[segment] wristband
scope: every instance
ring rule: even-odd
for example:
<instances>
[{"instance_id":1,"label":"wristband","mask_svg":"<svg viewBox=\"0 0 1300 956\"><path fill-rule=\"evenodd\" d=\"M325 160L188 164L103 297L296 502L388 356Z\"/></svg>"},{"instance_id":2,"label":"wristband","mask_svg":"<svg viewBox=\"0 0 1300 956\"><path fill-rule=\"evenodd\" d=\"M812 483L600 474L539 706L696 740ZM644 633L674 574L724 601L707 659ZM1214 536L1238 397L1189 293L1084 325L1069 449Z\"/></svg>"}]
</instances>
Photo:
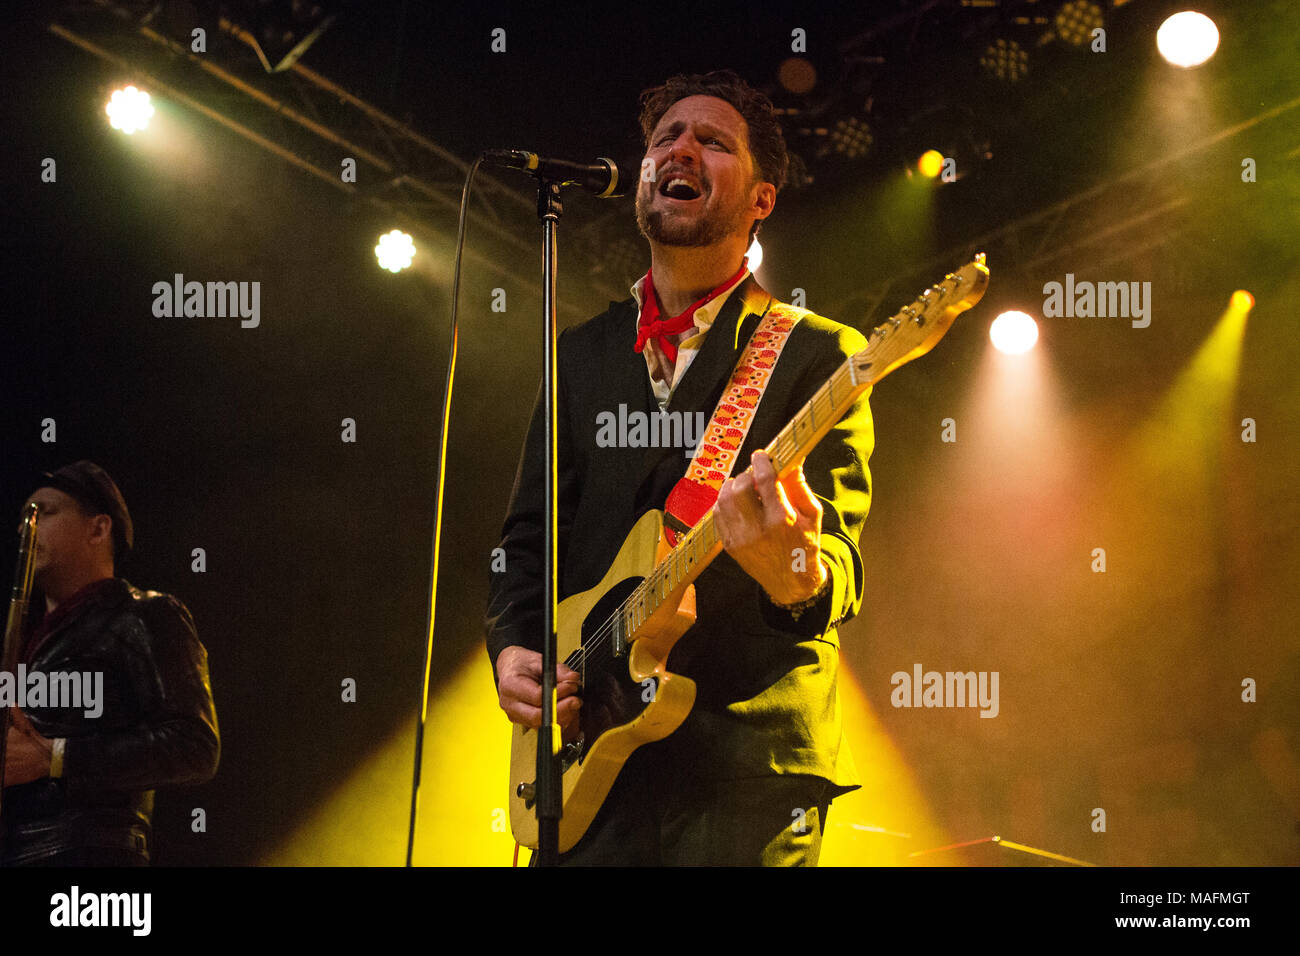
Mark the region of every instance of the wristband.
<instances>
[{"instance_id":1,"label":"wristband","mask_svg":"<svg viewBox=\"0 0 1300 956\"><path fill-rule=\"evenodd\" d=\"M62 776L66 742L66 738L55 738L52 745L49 777L53 778L58 778Z\"/></svg>"},{"instance_id":2,"label":"wristband","mask_svg":"<svg viewBox=\"0 0 1300 956\"><path fill-rule=\"evenodd\" d=\"M791 614L792 618L797 621L804 613L820 601L829 590L832 582L833 576L829 567L822 563L819 555L819 561L826 572L822 585L808 598L793 604L783 604L771 602L777 607Z\"/></svg>"}]
</instances>

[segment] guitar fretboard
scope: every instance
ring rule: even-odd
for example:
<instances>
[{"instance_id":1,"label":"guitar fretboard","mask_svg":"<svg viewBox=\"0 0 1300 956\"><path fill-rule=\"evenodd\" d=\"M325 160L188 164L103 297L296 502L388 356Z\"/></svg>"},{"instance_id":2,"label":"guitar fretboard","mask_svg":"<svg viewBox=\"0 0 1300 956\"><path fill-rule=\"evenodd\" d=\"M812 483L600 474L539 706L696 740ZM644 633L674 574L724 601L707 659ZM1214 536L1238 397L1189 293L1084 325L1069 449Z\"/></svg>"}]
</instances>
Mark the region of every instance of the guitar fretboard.
<instances>
[{"instance_id":1,"label":"guitar fretboard","mask_svg":"<svg viewBox=\"0 0 1300 956\"><path fill-rule=\"evenodd\" d=\"M620 608L624 621L624 633L634 635L643 623L677 590L694 581L707 565L722 549L712 508L679 542ZM779 478L783 477L808 455L829 429L847 413L858 396L869 387L867 383L856 385L853 364L856 358L845 362L799 411L766 448Z\"/></svg>"},{"instance_id":2,"label":"guitar fretboard","mask_svg":"<svg viewBox=\"0 0 1300 956\"><path fill-rule=\"evenodd\" d=\"M712 508L620 605L607 621L565 661L568 666L584 674L584 667L602 665L621 654L643 624L671 597L679 602L678 592L694 581L722 549ZM859 395L869 387L870 382L859 380L855 371L868 368L867 349L846 361L783 428L766 448L779 478L783 477L808 455L822 437L848 412Z\"/></svg>"},{"instance_id":3,"label":"guitar fretboard","mask_svg":"<svg viewBox=\"0 0 1300 956\"><path fill-rule=\"evenodd\" d=\"M919 297L872 330L867 347L846 360L766 447L779 479L786 476L851 408L863 391L903 364L925 353L944 335L956 316L978 302L987 287L988 271L981 253L974 260L933 288L926 289ZM685 587L694 581L722 548L711 509L579 648L565 662L583 675L587 666L599 666L622 654L648 619L671 598L675 608Z\"/></svg>"}]
</instances>

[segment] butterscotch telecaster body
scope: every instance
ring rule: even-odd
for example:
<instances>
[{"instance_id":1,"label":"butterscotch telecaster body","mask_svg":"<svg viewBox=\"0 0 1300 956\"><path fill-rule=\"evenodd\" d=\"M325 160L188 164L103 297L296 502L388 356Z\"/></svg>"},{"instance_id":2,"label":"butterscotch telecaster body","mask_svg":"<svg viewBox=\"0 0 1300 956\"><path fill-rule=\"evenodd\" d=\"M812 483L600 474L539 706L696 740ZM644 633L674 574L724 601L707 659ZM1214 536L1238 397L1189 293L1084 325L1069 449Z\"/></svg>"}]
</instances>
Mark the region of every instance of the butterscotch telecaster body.
<instances>
[{"instance_id":1,"label":"butterscotch telecaster body","mask_svg":"<svg viewBox=\"0 0 1300 956\"><path fill-rule=\"evenodd\" d=\"M663 537L663 512L651 510L637 521L599 585L560 602L557 611L557 656L584 675L578 735L566 739L562 749L563 816L559 830L559 851L566 852L578 842L603 802L625 761L638 746L666 737L682 724L694 703L697 688L692 681L664 669L671 646L696 622L694 585L680 586L680 601L666 600L637 631L637 638L621 655L610 634L600 649L610 653L582 652L585 637L590 646L619 606L652 571L669 548ZM510 806L511 826L517 842L525 846L537 846L537 818L531 788L536 776L536 731L515 724L511 752L511 779L515 784Z\"/></svg>"}]
</instances>

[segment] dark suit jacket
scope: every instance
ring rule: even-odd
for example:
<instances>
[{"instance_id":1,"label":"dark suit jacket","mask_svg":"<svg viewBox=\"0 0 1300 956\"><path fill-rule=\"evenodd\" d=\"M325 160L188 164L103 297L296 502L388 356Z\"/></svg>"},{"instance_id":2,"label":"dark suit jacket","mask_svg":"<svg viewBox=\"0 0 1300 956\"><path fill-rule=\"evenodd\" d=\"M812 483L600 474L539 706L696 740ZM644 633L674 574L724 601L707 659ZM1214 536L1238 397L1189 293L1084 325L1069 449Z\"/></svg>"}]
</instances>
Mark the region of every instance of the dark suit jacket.
<instances>
[{"instance_id":1,"label":"dark suit jacket","mask_svg":"<svg viewBox=\"0 0 1300 956\"><path fill-rule=\"evenodd\" d=\"M867 393L805 461L805 476L824 507L821 547L833 579L828 595L798 619L773 605L759 585L723 552L696 581L698 621L669 655L668 668L698 682L698 702L682 727L663 741L644 748L707 776L729 779L784 773L814 774L830 780L840 792L859 783L842 734L837 682L839 641L835 626L856 614L863 599L863 566L857 543L870 503L868 459L874 443ZM626 408L653 415L659 411L642 355L633 350L638 309L631 298L559 336L559 506L560 600L598 584L636 520L648 509L659 508L690 462L681 448L610 448L597 445L598 415ZM500 543L506 554L506 571L492 575L486 624L488 650L493 663L504 647L517 644L540 651L540 579L544 497L544 410L540 394L528 431ZM792 329L733 472L738 475L849 355L866 347L864 336L850 328L809 313ZM770 298L751 278L727 300L664 410L712 412Z\"/></svg>"}]
</instances>

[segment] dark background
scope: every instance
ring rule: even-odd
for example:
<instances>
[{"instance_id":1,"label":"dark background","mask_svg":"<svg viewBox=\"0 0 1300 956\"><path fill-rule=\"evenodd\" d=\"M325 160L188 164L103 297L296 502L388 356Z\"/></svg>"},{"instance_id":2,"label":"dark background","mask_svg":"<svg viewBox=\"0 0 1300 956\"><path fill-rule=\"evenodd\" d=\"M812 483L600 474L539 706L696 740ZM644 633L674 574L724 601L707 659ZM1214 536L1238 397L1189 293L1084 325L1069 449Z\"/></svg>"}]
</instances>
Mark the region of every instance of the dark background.
<instances>
[{"instance_id":1,"label":"dark background","mask_svg":"<svg viewBox=\"0 0 1300 956\"><path fill-rule=\"evenodd\" d=\"M1169 5L1138 0L1107 12L1108 52L1046 47L1014 89L981 76L979 50L1029 4L982 12L946 3L913 20L918 4L603 6L353 4L302 61L467 160L485 147L518 146L560 156L637 155L636 96L674 72L728 67L769 88L799 26L822 85L846 102L871 96L878 138L867 161L807 160L815 182L783 194L764 232L764 284L782 298L803 287L810 308L866 330L974 251L977 238L1092 187L1106 188L1059 224L1059 258L1026 268L1016 255L991 258L991 292L933 354L876 389L875 499L862 544L869 572L863 614L843 632L846 665L898 763L877 766L854 744L870 796L901 792L900 767L928 810L856 804L842 817L961 841L996 833L1099 863L1156 865L1293 863L1300 838L1295 522L1297 114L1287 111L1167 165L1130 190L1115 177L1300 97L1295 59L1300 17L1288 2L1202 3L1223 35L1217 57L1183 77L1159 60L1152 38ZM159 795L160 863L265 863L382 745L397 749L388 802L401 807L422 661L439 412L448 346L450 215L442 215L439 275L379 271L370 250L390 221L162 96L157 124L178 134L152 146L108 128L102 106L124 74L48 31L59 3L7 24L3 53L6 202L2 502L15 513L37 473L85 457L114 474L135 517L138 554L120 571L135 584L175 594L191 608L209 652L223 743L222 769L208 786ZM494 699L480 632L489 565L539 375L534 292L471 264L464 276L457 405L453 412L433 696L470 660L489 711ZM1046 319L1041 326L1061 480L1043 488L1007 481L1008 437L966 404L987 371L987 324L1006 307L1041 313L1042 285L1065 276L1154 283L1151 328L1112 319ZM1227 392L1211 495L1196 506L1144 482L1169 475L1125 466L1120 450L1143 431L1238 287L1256 295L1237 382ZM938 670L1001 670L1002 716L891 709L889 675L917 663ZM185 278L262 282L261 321L154 318L153 282ZM566 325L602 310L608 298L562 250L603 207L573 196L560 239ZM897 201L902 163L947 136L964 175L923 202ZM1085 244L1155 193L1185 201L1139 244ZM966 247L868 311L865 291L956 247ZM867 51L885 60L864 88L842 45L875 29ZM425 780L453 800L465 768L428 764ZM396 863L392 853L338 855L323 845L297 860ZM1101 587L1088 570L1090 549L1121 544ZM1194 94L1203 103L1184 128L1168 125L1173 99ZM975 422L954 448L939 442L939 421ZM536 221L517 208L503 226L534 237ZM1260 423L1257 444L1236 441L1244 416ZM1260 682L1259 704L1238 702L1245 676ZM1111 808L1107 835L1089 829L1096 806ZM189 832L193 806L207 809L209 833ZM1259 160L1258 183L1240 182L1243 156ZM356 678L358 702L339 703L342 678ZM489 32L506 27L507 53L491 54ZM57 184L39 181L45 156L57 158ZM425 863L458 858L440 845L421 851ZM518 255L470 233L486 256ZM340 442L342 418L356 419L358 442ZM58 443L41 443L42 419L56 419ZM508 311L488 310L495 287L507 289ZM207 573L189 571L194 547L206 549ZM460 806L467 819L486 820L491 808ZM483 738L504 748L504 720ZM1154 513L1161 534L1134 533Z\"/></svg>"}]
</instances>

